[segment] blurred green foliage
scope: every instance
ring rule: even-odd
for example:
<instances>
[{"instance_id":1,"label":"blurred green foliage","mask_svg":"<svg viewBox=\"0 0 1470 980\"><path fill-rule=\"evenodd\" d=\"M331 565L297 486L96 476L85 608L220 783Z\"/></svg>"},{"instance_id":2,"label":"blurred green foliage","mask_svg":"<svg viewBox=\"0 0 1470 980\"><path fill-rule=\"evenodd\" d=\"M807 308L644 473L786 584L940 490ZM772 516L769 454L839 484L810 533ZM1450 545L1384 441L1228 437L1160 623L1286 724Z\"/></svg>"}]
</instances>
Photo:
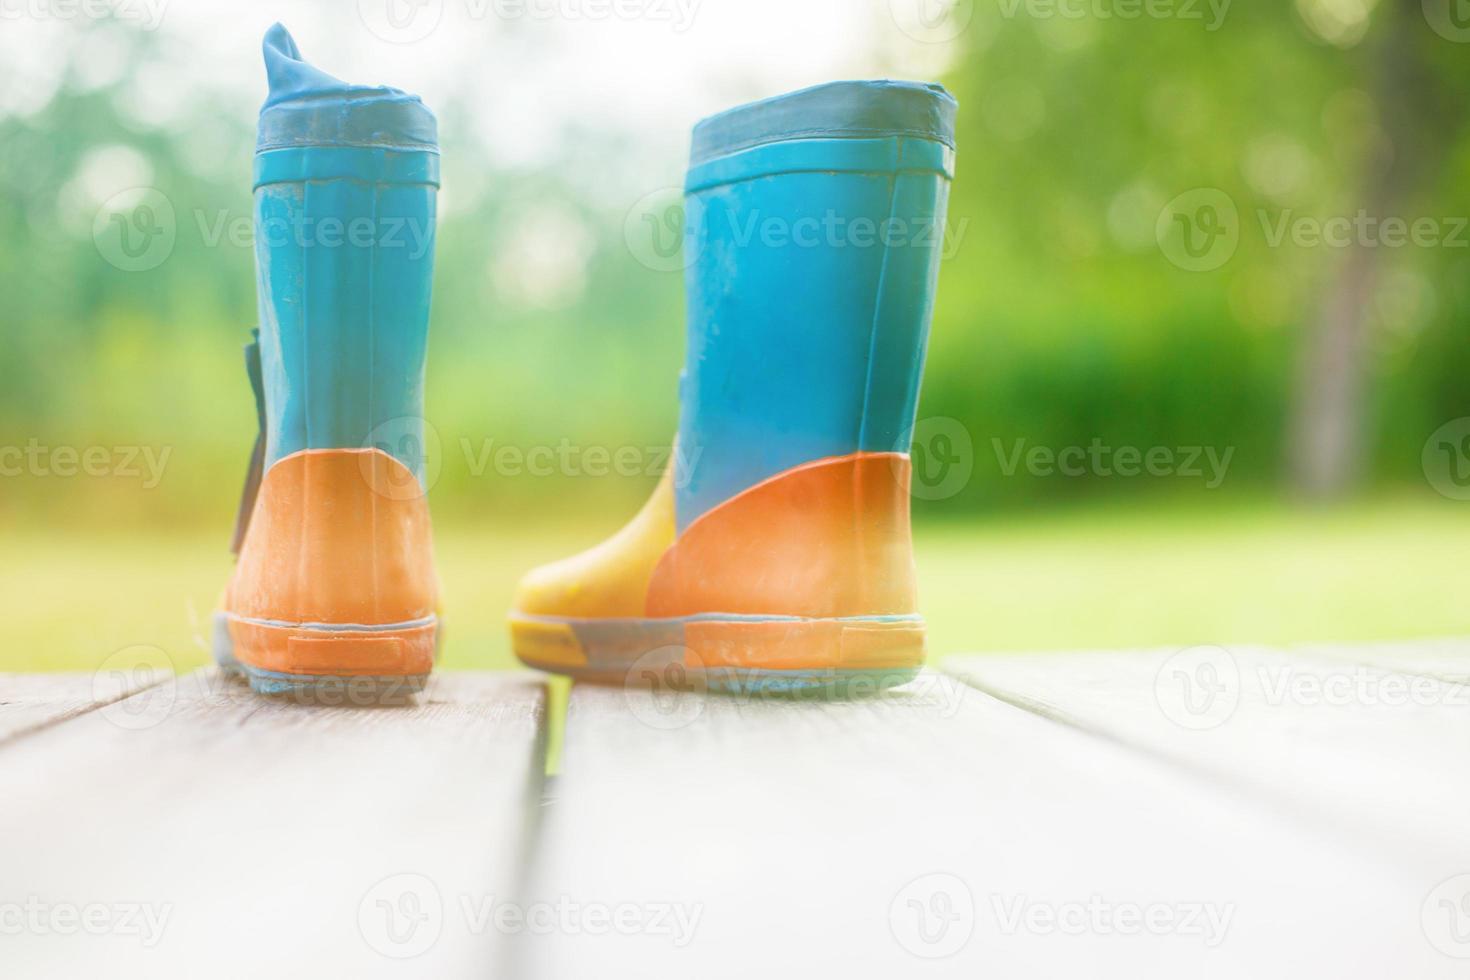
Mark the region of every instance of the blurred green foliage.
<instances>
[{"instance_id":1,"label":"blurred green foliage","mask_svg":"<svg viewBox=\"0 0 1470 980\"><path fill-rule=\"evenodd\" d=\"M1353 215L1390 160L1413 163L1392 205L1404 219L1470 215L1470 57L1427 27L1415 1L1382 0L1344 33L1320 22L1343 5L1299 2L1233 6L1218 31L1196 21L1007 16L1010 4L979 3L947 83L960 98L959 163L921 415L959 419L972 439L975 474L956 497L916 505L931 516L1116 494L1200 495L1203 480L1003 476L1001 452L1016 445L1233 448L1226 494L1272 492L1284 485L1287 428L1303 331L1332 288L1343 250L1270 245L1262 217ZM118 87L65 83L39 111L0 117L0 213L0 444L169 446L169 475L158 493L128 481L9 481L0 515L220 526L229 519L255 420L240 357L256 307L250 245L214 235L250 214L249 176L254 104L222 101L183 125L151 126L127 112ZM592 136L536 172L496 168L466 118L476 110L469 100L438 107L445 152L445 208L439 230L428 407L443 466L433 497L436 513L452 518L579 509L591 498L637 500L653 478L510 477L477 469L475 459L498 445L658 446L673 433L683 340L681 278L642 267L624 242L624 219L655 181L590 191L576 178L633 149ZM1419 455L1429 431L1470 411L1470 248L1384 248L1366 336L1370 385L1362 420L1370 449L1368 483L1423 483ZM100 179L142 161L141 178L169 200L177 234L169 259L147 272L125 272L104 261L92 238ZM1220 269L1191 273L1171 263L1154 234L1161 210L1177 195L1202 187L1224 191L1240 213L1240 248ZM161 40L102 21L84 30L116 32L133 74L146 68Z\"/></svg>"},{"instance_id":2,"label":"blurred green foliage","mask_svg":"<svg viewBox=\"0 0 1470 980\"><path fill-rule=\"evenodd\" d=\"M1283 214L1320 220L1356 214L1376 181L1397 162L1408 184L1387 213L1407 219L1470 215L1470 128L1467 124L1470 58L1428 28L1416 2L1379 2L1357 43L1344 50L1314 34L1298 11L1357 6L1304 3L1234 5L1216 32L1195 20L1009 19L988 4L977 5L979 46L950 81L961 103L960 150L950 221L970 221L969 235L944 273L922 413L961 417L987 442L994 436L1053 446L1086 445L1097 436L1112 445L1235 447L1228 486L1280 486L1287 470L1285 434L1305 326L1325 301L1345 250L1270 244ZM1420 453L1427 435L1446 420L1470 413L1470 243L1461 231L1458 248L1380 248L1381 274L1367 317L1366 352L1370 397L1364 411L1371 480L1420 481ZM1170 199L1198 188L1223 190L1239 211L1239 248L1221 268L1197 273L1173 266L1156 239L1156 220ZM969 500L1019 502L1043 495L1096 494L1109 481L981 479L971 482ZM1394 125L1392 115L1410 115L1395 99L1415 102L1422 125ZM1198 491L1199 481L1174 481L1183 492ZM977 446L977 464L993 464L993 456Z\"/></svg>"}]
</instances>

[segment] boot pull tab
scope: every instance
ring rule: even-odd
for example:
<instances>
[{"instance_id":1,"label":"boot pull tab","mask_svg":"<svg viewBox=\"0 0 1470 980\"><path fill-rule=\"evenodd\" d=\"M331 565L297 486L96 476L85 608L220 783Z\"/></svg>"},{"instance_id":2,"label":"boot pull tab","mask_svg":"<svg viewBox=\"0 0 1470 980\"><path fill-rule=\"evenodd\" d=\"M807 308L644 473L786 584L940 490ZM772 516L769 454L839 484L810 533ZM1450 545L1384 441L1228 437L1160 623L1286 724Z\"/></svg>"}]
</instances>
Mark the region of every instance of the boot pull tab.
<instances>
[{"instance_id":1,"label":"boot pull tab","mask_svg":"<svg viewBox=\"0 0 1470 980\"><path fill-rule=\"evenodd\" d=\"M251 343L245 346L244 351L246 368L255 400L258 429L247 472L231 547L232 553L238 558L247 532L263 475L266 429L263 376L259 343L259 329L253 329Z\"/></svg>"}]
</instances>

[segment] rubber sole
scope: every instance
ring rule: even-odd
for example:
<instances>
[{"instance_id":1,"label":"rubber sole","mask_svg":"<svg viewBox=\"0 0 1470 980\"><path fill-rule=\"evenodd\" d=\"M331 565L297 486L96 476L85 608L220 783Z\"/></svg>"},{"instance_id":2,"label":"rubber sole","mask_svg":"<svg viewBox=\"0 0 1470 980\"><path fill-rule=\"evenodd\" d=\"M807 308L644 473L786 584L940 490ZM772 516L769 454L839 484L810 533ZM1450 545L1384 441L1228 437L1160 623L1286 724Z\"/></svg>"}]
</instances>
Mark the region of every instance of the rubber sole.
<instances>
[{"instance_id":1,"label":"rubber sole","mask_svg":"<svg viewBox=\"0 0 1470 980\"><path fill-rule=\"evenodd\" d=\"M924 660L924 623L918 616L813 619L714 615L673 619L573 619L512 614L510 623L514 653L528 666L586 681L636 686L762 694L796 694L816 691L842 697L871 693L909 682L918 674Z\"/></svg>"},{"instance_id":2,"label":"rubber sole","mask_svg":"<svg viewBox=\"0 0 1470 980\"><path fill-rule=\"evenodd\" d=\"M287 696L304 703L331 705L370 705L399 703L424 690L430 675L439 637L437 617L428 622L371 627L292 626L246 620L221 612L215 614L212 644L214 658L223 670L244 677L256 693L268 696ZM294 669L272 669L283 661Z\"/></svg>"}]
</instances>

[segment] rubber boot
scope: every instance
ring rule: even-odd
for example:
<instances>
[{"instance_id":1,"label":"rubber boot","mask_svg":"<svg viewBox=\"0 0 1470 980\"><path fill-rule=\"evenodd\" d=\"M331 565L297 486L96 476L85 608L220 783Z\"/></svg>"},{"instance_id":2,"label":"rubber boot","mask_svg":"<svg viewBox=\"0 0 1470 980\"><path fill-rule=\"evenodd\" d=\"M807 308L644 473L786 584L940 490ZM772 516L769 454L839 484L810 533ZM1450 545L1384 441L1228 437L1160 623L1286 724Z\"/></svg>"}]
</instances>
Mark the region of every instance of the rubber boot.
<instances>
[{"instance_id":1,"label":"rubber boot","mask_svg":"<svg viewBox=\"0 0 1470 980\"><path fill-rule=\"evenodd\" d=\"M835 83L736 108L696 126L686 190L685 245L688 341L674 466L634 521L598 548L529 573L520 586L510 624L515 651L531 667L616 683L636 672L675 670L710 689L781 691L816 688L843 693L891 686L912 678L923 662L925 626L917 611L909 518L910 444L937 276L953 159L954 101L940 86L881 81Z\"/></svg>"},{"instance_id":2,"label":"rubber boot","mask_svg":"<svg viewBox=\"0 0 1470 980\"><path fill-rule=\"evenodd\" d=\"M435 118L419 99L395 89L348 85L305 63L289 34L277 23L266 35L263 48L271 92L261 112L254 170L254 209L259 315L258 346L246 349L264 428L252 481L248 480L237 537L238 562L215 622L215 652L220 664L243 671L259 693L340 690L376 699L421 690L434 662L439 625L429 516L423 483L423 390L439 166Z\"/></svg>"}]
</instances>

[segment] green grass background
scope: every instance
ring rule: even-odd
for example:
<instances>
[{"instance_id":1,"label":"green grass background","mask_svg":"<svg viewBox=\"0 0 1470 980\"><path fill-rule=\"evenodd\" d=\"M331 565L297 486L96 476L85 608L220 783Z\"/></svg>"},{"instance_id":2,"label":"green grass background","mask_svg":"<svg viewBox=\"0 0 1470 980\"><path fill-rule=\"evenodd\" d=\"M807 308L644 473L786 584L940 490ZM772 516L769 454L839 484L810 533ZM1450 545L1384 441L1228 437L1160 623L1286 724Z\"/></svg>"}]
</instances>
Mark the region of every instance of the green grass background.
<instances>
[{"instance_id":1,"label":"green grass background","mask_svg":"<svg viewBox=\"0 0 1470 980\"><path fill-rule=\"evenodd\" d=\"M1195 507L1122 505L922 525L915 531L921 606L930 623L930 658L961 652L1128 648L1206 643L1359 641L1470 633L1464 596L1465 555L1470 554L1470 525L1456 503L1418 494L1321 511L1276 504L1240 504L1204 511ZM115 651L134 645L157 646L182 670L207 662L208 618L231 568L223 527L218 534L115 531L59 533L53 529L13 530L0 545L0 618L8 625L0 671L93 670ZM442 666L455 669L514 669L503 622L517 579L527 568L591 545L628 515L610 512L606 519L438 528L436 542L447 628Z\"/></svg>"}]
</instances>

